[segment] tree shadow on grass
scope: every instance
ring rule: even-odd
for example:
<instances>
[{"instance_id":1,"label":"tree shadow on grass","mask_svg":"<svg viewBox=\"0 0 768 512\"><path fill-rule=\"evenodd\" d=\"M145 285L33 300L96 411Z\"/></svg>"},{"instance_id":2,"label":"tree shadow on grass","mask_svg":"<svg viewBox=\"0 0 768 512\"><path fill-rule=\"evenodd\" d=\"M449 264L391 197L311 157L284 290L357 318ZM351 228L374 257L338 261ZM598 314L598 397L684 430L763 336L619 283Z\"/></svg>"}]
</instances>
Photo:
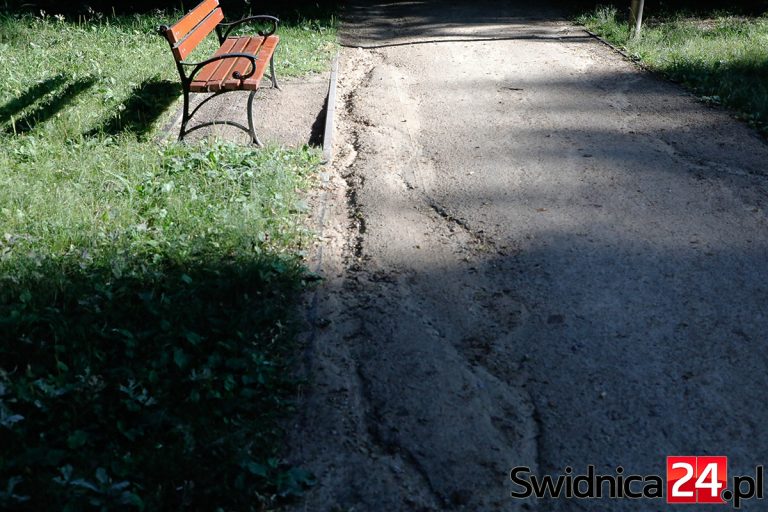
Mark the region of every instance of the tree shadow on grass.
<instances>
[{"instance_id":1,"label":"tree shadow on grass","mask_svg":"<svg viewBox=\"0 0 768 512\"><path fill-rule=\"evenodd\" d=\"M101 125L88 132L86 136L109 135L117 135L121 133L132 133L141 138L145 137L150 131L155 122L179 97L182 91L180 83L155 79L145 81L132 91L131 95L117 107L115 113Z\"/></svg>"},{"instance_id":2,"label":"tree shadow on grass","mask_svg":"<svg viewBox=\"0 0 768 512\"><path fill-rule=\"evenodd\" d=\"M57 75L35 85L0 108L0 124L4 132L11 135L28 133L37 126L47 121L64 109L79 95L94 85L96 81L92 76L71 82L66 75ZM85 136L114 135L128 132L142 138L148 134L156 120L177 100L181 92L180 84L164 80L147 80L134 89L129 97L115 108L114 114L97 127L89 131ZM46 96L52 97L49 101L45 101Z\"/></svg>"},{"instance_id":3,"label":"tree shadow on grass","mask_svg":"<svg viewBox=\"0 0 768 512\"><path fill-rule=\"evenodd\" d=\"M68 82L68 78L62 75L58 75L35 86L7 104L0 109L0 124L5 124L3 131L8 134L21 134L30 132L38 125L52 118L69 104L79 95L94 85L96 80L91 77L79 79L67 84L60 92L59 87ZM43 102L33 109L24 113L18 118L13 118L16 114L20 113L44 97L53 93L51 101Z\"/></svg>"},{"instance_id":4,"label":"tree shadow on grass","mask_svg":"<svg viewBox=\"0 0 768 512\"><path fill-rule=\"evenodd\" d=\"M764 135L768 135L768 66L768 62L756 60L719 64L721 63L677 62L660 70L671 79L684 85L692 90L706 101L732 108L740 112L740 117L762 131Z\"/></svg>"},{"instance_id":5,"label":"tree shadow on grass","mask_svg":"<svg viewBox=\"0 0 768 512\"><path fill-rule=\"evenodd\" d=\"M290 326L303 274L299 262L277 256L263 256L245 261L209 258L193 263L167 263L148 272L138 256L127 257L131 272L116 263L122 257L106 258L102 264L87 264L88 257L78 255L69 262L38 268L0 286L0 424L0 443L4 448L0 485L16 481L11 497L0 492L0 505L12 505L14 510L86 510L96 502L108 510L125 510L125 505L141 503L151 510L212 510L218 506L247 511L254 495L291 494L291 482L300 486L298 472L282 468L275 462L282 434L277 420L287 412L294 391L289 369L293 335Z\"/></svg>"},{"instance_id":6,"label":"tree shadow on grass","mask_svg":"<svg viewBox=\"0 0 768 512\"><path fill-rule=\"evenodd\" d=\"M57 75L34 85L19 96L0 107L0 125L10 121L12 117L17 115L24 110L46 95L54 91L68 81L66 75Z\"/></svg>"}]
</instances>

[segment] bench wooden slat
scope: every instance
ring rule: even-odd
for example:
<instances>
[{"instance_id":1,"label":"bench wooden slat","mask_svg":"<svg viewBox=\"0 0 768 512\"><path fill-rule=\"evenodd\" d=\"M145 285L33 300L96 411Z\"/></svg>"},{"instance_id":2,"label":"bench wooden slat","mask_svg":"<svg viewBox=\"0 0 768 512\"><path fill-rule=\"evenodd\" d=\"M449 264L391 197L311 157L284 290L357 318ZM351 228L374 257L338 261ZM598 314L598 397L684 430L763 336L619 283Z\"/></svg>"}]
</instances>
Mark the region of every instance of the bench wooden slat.
<instances>
[{"instance_id":1,"label":"bench wooden slat","mask_svg":"<svg viewBox=\"0 0 768 512\"><path fill-rule=\"evenodd\" d=\"M232 77L233 73L237 71L242 74L249 72L251 68L252 61L245 59L238 59L230 74L226 75L219 88L229 89L236 88L243 81ZM260 51L264 42L264 38L260 37L250 37L242 52L246 53L256 55L256 64L258 73L258 67L262 66L263 55Z\"/></svg>"},{"instance_id":2,"label":"bench wooden slat","mask_svg":"<svg viewBox=\"0 0 768 512\"><path fill-rule=\"evenodd\" d=\"M200 105L190 110L190 93L211 93L216 94L228 91L251 91L248 100L248 127L233 121L221 121L247 131L253 143L261 145L256 133L253 118L253 100L266 71L266 66L270 65L272 86L279 89L274 72L273 57L280 38L274 34L279 21L275 18L263 17L273 21L274 27L269 36L238 36L228 37L224 40L219 39L220 46L211 59L215 59L205 65L185 61L198 45L215 30L223 20L224 16L218 0L202 0L196 7L170 28L164 24L158 30L169 42L175 59L182 83L184 95L184 105L179 133L179 140L193 130L213 123L202 123L192 128L187 128L191 119L199 109ZM228 54L240 54L246 57L227 57ZM245 79L233 77L236 75L251 75ZM210 59L200 58L195 60L205 62ZM249 20L245 19L235 24Z\"/></svg>"},{"instance_id":3,"label":"bench wooden slat","mask_svg":"<svg viewBox=\"0 0 768 512\"><path fill-rule=\"evenodd\" d=\"M206 90L205 86L209 80L222 65L227 65L231 66L231 60L227 59L223 59L221 60L212 62L203 67L195 76L191 84L192 90L201 91ZM231 53L235 42L234 38L227 38L221 46L215 53L214 56L226 53Z\"/></svg>"},{"instance_id":4,"label":"bench wooden slat","mask_svg":"<svg viewBox=\"0 0 768 512\"><path fill-rule=\"evenodd\" d=\"M219 6L219 0L204 0L174 25L170 30L171 37L169 38L172 44L174 44L181 40L216 8Z\"/></svg>"},{"instance_id":5,"label":"bench wooden slat","mask_svg":"<svg viewBox=\"0 0 768 512\"><path fill-rule=\"evenodd\" d=\"M198 25L181 41L173 47L173 52L176 59L181 61L185 59L203 39L213 31L218 23L224 19L222 9L218 7L209 14L207 18Z\"/></svg>"},{"instance_id":6,"label":"bench wooden slat","mask_svg":"<svg viewBox=\"0 0 768 512\"><path fill-rule=\"evenodd\" d=\"M245 80L238 80L231 77L226 80L224 84L224 89L257 90L264 75L268 64L276 48L279 41L279 36L273 35L266 38L261 45L257 59L257 68L254 74Z\"/></svg>"},{"instance_id":7,"label":"bench wooden slat","mask_svg":"<svg viewBox=\"0 0 768 512\"><path fill-rule=\"evenodd\" d=\"M217 91L221 89L222 82L229 76L231 76L233 69L239 59L224 59L221 65L208 80L207 90L212 91ZM242 37L240 38L234 38L234 44L231 50L234 53L243 53L250 39L249 37ZM225 53L217 51L216 54ZM247 59L242 59L247 61Z\"/></svg>"}]
</instances>

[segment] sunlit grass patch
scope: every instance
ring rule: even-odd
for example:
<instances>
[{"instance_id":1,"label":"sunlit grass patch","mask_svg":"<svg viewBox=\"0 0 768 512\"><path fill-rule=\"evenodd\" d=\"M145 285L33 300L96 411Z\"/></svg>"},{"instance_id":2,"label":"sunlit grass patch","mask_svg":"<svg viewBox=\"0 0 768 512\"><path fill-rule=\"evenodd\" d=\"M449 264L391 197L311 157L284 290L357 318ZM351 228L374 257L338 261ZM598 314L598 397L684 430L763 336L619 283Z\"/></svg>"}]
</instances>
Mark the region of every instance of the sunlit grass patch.
<instances>
[{"instance_id":1,"label":"sunlit grass patch","mask_svg":"<svg viewBox=\"0 0 768 512\"><path fill-rule=\"evenodd\" d=\"M705 100L733 108L746 120L765 132L768 118L768 18L736 16L721 13L710 16L680 14L649 18L646 22L640 38L630 38L626 20L613 7L602 7L579 17L578 21L612 43L625 49L648 66L685 85Z\"/></svg>"}]
</instances>

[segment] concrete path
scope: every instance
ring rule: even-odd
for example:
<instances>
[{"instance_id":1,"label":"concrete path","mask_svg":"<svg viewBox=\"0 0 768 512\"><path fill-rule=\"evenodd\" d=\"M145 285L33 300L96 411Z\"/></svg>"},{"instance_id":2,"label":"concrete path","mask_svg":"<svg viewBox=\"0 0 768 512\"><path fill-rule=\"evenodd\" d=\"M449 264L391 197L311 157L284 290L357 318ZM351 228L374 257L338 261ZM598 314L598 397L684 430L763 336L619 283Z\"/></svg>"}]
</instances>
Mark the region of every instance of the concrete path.
<instances>
[{"instance_id":1,"label":"concrete path","mask_svg":"<svg viewBox=\"0 0 768 512\"><path fill-rule=\"evenodd\" d=\"M315 327L309 337L306 367L311 382L292 433L293 460L316 472L319 482L296 510L639 511L668 510L663 500L518 500L511 497L510 469L528 465L535 475L562 474L567 465L580 475L592 463L598 473L664 474L666 455L729 455L731 474L747 474L768 461L768 349L768 145L747 127L629 63L549 9L488 0L396 3L351 0L343 36L337 165L327 178L317 219L323 235L316 257L327 280L309 308ZM742 510L765 510L765 502L751 501Z\"/></svg>"}]
</instances>

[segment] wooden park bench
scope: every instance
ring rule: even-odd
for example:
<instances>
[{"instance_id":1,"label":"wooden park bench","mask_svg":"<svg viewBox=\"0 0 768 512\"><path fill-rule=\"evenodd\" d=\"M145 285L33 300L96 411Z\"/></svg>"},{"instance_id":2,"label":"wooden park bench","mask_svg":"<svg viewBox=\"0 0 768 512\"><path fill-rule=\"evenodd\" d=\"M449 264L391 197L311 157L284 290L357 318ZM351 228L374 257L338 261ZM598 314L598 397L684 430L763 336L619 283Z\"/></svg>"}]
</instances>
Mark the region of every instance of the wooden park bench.
<instances>
[{"instance_id":1,"label":"wooden park bench","mask_svg":"<svg viewBox=\"0 0 768 512\"><path fill-rule=\"evenodd\" d=\"M272 87L279 89L274 70L274 53L279 41L279 36L275 35L279 20L272 16L251 16L226 24L218 0L204 0L171 27L161 26L158 30L169 42L182 83L184 104L179 140L191 131L216 124L227 124L248 132L254 144L261 145L255 131L253 116L253 101L269 62ZM231 91L250 91L247 105L248 127L233 121L214 121L202 123L187 129L190 120L203 104L219 95ZM215 29L220 46L211 57L200 62L186 62L187 56ZM257 36L229 36L233 29L247 22L268 22L271 26L268 32L259 30ZM194 108L190 112L190 93L213 93Z\"/></svg>"}]
</instances>

